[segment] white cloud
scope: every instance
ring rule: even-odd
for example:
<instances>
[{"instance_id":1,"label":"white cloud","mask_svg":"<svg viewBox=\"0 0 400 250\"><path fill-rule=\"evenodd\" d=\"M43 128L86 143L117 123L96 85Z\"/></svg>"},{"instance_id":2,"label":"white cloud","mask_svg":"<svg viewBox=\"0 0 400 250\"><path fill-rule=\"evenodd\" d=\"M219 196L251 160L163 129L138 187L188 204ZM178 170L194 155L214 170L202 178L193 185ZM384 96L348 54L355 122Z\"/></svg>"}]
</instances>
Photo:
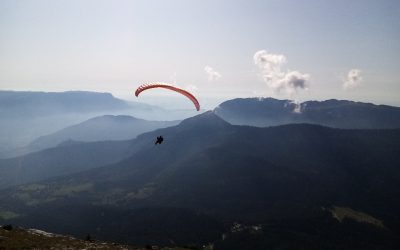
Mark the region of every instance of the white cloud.
<instances>
[{"instance_id":1,"label":"white cloud","mask_svg":"<svg viewBox=\"0 0 400 250\"><path fill-rule=\"evenodd\" d=\"M220 77L221 79L221 74L213 69L213 68L207 65L207 66L204 67L205 72L207 75L209 81L214 81L219 79Z\"/></svg>"},{"instance_id":2,"label":"white cloud","mask_svg":"<svg viewBox=\"0 0 400 250\"><path fill-rule=\"evenodd\" d=\"M255 53L253 57L255 63L260 69L262 78L269 88L278 93L285 93L291 97L299 91L303 89L307 89L310 76L307 74L303 74L297 71L284 72L281 67L287 62L285 55L275 54L271 54L264 50L260 50Z\"/></svg>"},{"instance_id":3,"label":"white cloud","mask_svg":"<svg viewBox=\"0 0 400 250\"><path fill-rule=\"evenodd\" d=\"M256 65L257 65L262 69L264 69L273 72L280 72L281 70L280 68L282 64L286 63L286 57L283 55L273 54L269 54L264 50L260 50L255 53L253 58Z\"/></svg>"},{"instance_id":4,"label":"white cloud","mask_svg":"<svg viewBox=\"0 0 400 250\"><path fill-rule=\"evenodd\" d=\"M291 95L295 93L299 90L302 89L306 89L308 86L308 81L310 76L307 74L303 74L297 71L293 71L286 73L283 78L279 80L279 85L285 87L288 94Z\"/></svg>"},{"instance_id":5,"label":"white cloud","mask_svg":"<svg viewBox=\"0 0 400 250\"><path fill-rule=\"evenodd\" d=\"M285 107L290 106L294 107L293 108L292 112L295 113L300 114L304 111L306 107L306 103L300 103L299 101L295 100L291 101L289 101L285 106Z\"/></svg>"},{"instance_id":6,"label":"white cloud","mask_svg":"<svg viewBox=\"0 0 400 250\"><path fill-rule=\"evenodd\" d=\"M345 90L349 89L353 89L359 86L362 80L361 73L362 71L358 69L351 69L348 73L346 78L343 83L343 87Z\"/></svg>"}]
</instances>

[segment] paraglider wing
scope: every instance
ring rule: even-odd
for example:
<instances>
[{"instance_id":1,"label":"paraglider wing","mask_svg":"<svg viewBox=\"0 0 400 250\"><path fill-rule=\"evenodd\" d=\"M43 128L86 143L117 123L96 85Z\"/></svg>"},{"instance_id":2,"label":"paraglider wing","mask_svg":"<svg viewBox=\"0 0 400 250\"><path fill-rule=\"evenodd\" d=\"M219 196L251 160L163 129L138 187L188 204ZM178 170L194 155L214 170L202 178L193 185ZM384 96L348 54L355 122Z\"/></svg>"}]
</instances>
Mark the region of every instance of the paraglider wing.
<instances>
[{"instance_id":1,"label":"paraglider wing","mask_svg":"<svg viewBox=\"0 0 400 250\"><path fill-rule=\"evenodd\" d=\"M192 94L187 91L177 87L170 85L162 83L155 83L151 84L144 84L138 87L135 92L135 96L137 96L137 98L142 91L154 88L163 88L175 91L185 96L191 100L195 106L197 111L201 110L200 109L200 105L198 101Z\"/></svg>"}]
</instances>

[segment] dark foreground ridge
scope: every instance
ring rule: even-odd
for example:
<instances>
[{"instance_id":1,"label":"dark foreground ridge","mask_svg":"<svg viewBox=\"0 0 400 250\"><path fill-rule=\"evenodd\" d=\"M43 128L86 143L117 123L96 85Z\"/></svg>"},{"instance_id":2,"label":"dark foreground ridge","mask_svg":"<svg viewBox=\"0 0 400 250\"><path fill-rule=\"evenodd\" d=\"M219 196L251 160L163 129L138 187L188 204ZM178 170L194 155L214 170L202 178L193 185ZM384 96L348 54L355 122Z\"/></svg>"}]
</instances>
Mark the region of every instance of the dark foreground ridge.
<instances>
[{"instance_id":1,"label":"dark foreground ridge","mask_svg":"<svg viewBox=\"0 0 400 250\"><path fill-rule=\"evenodd\" d=\"M80 239L69 236L51 233L35 229L26 229L19 227L15 228L10 225L0 226L0 250L19 249L39 249L43 250L50 249L59 249L78 250L85 249L89 250L93 249L116 250L145 250L149 249L162 250L184 250L189 248L177 247L171 247L165 248L154 245L149 245L141 247L137 247L95 240L88 235L84 239Z\"/></svg>"}]
</instances>

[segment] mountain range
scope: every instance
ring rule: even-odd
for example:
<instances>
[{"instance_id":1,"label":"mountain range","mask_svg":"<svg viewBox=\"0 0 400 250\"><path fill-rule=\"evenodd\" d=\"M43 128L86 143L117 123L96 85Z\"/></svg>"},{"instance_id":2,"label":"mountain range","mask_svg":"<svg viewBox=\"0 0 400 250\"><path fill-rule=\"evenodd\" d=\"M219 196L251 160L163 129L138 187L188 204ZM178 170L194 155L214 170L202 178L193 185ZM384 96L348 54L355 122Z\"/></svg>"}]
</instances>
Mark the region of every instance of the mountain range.
<instances>
[{"instance_id":1,"label":"mountain range","mask_svg":"<svg viewBox=\"0 0 400 250\"><path fill-rule=\"evenodd\" d=\"M149 121L129 116L118 115L118 116L108 115L92 118L84 122L71 126L65 128L52 134L40 137L32 142L29 146L39 149L42 148L47 148L58 145L62 142L69 140L82 141L86 142L95 141L120 140L126 140L135 138L137 135L161 128L176 125L180 122L178 121Z\"/></svg>"},{"instance_id":2,"label":"mountain range","mask_svg":"<svg viewBox=\"0 0 400 250\"><path fill-rule=\"evenodd\" d=\"M125 101L115 98L110 93L101 93L82 91L54 92L35 92L13 91L0 91L0 113L2 116L13 117L27 116L31 117L55 115L62 113L71 113L94 112L102 111L106 110L111 111L115 110L128 109L129 105Z\"/></svg>"},{"instance_id":3,"label":"mountain range","mask_svg":"<svg viewBox=\"0 0 400 250\"><path fill-rule=\"evenodd\" d=\"M29 144L40 137L49 135L66 128L86 121L91 118L108 115L123 116L119 118L115 117L115 125L120 124L122 130L130 130L126 128L128 121L123 119L124 116L131 116L148 120L152 120L156 119L169 121L178 120L188 117L188 112L168 110L159 107L137 102L130 102L116 98L109 93L102 93L83 91L51 92L4 91L0 91L0 158L7 158L30 152L33 150L43 149L42 142L48 140L43 138L29 146ZM111 125L113 117L109 116L107 122L107 116L104 119L98 118L97 122L102 122L104 127L107 123ZM100 133L95 136L99 138L104 138L101 133L104 131L91 127ZM112 134L116 137L116 132L109 131L105 134ZM140 120L135 122L139 124Z\"/></svg>"},{"instance_id":4,"label":"mountain range","mask_svg":"<svg viewBox=\"0 0 400 250\"><path fill-rule=\"evenodd\" d=\"M8 158L44 148L44 147L33 148L41 143L33 142L40 137L56 133L61 130L99 116L112 115L116 116L121 115L134 117L149 120L167 121L180 120L196 115L196 111L184 110L169 110L138 102L129 102L116 98L108 93L100 93L83 91L49 92L0 91L0 158ZM348 101L329 100L320 102L313 101L296 104L288 100L280 100L269 98L247 98L245 99L234 99L222 103L214 110L217 115L234 125L247 125L263 127L295 123L308 123L340 128L398 128L400 123L399 107L395 107Z\"/></svg>"},{"instance_id":5,"label":"mountain range","mask_svg":"<svg viewBox=\"0 0 400 250\"><path fill-rule=\"evenodd\" d=\"M13 91L0 91L0 115L1 119L0 128L0 157L6 157L14 150L25 146L40 136L50 134L71 125L79 123L96 116L110 114L122 114L136 110L151 110L152 106L141 104L131 103L118 99L107 93L102 93L79 91L59 92L35 92Z\"/></svg>"},{"instance_id":6,"label":"mountain range","mask_svg":"<svg viewBox=\"0 0 400 250\"><path fill-rule=\"evenodd\" d=\"M0 159L0 188L42 180L51 177L73 173L119 161L130 154L133 148L129 139L134 138L139 134L165 127L176 125L179 121L148 121L128 116L114 116L108 115L106 116L96 117L82 123L68 127L50 135L41 137L34 141L27 147L14 151L14 154L21 154L25 153L25 155L7 159ZM34 153L28 152L39 151Z\"/></svg>"},{"instance_id":7,"label":"mountain range","mask_svg":"<svg viewBox=\"0 0 400 250\"><path fill-rule=\"evenodd\" d=\"M8 158L26 154L33 152L38 151L56 146L66 141L87 142L114 140L126 140L135 138L137 135L160 128L176 125L180 121L148 121L130 116L120 115L105 115L103 116L95 117L88 120L62 129L54 133L40 137L34 140L27 146L13 150L7 154L3 153L3 156L7 156Z\"/></svg>"},{"instance_id":8,"label":"mountain range","mask_svg":"<svg viewBox=\"0 0 400 250\"><path fill-rule=\"evenodd\" d=\"M90 166L69 174L65 173L54 179L3 189L0 195L0 222L15 223L62 233L80 235L91 232L101 239L127 243L193 244L198 245L213 243L217 249L292 249L341 249L345 247L368 249L391 249L399 245L400 222L398 216L400 209L400 129L339 129L307 124L295 124L263 128L232 125L218 117L216 111L202 114L182 121L179 125L145 133L132 140L115 142L102 142L116 150L120 147L126 152L123 157L109 164L103 164L107 156ZM67 150L78 150L69 156L77 155L85 146L88 151L82 154L102 157L105 151L98 151L81 144L64 145ZM160 145L154 146L154 138L161 134L166 140ZM83 161L65 162L67 168ZM52 162L41 165L50 168ZM70 158L62 151L63 157Z\"/></svg>"},{"instance_id":9,"label":"mountain range","mask_svg":"<svg viewBox=\"0 0 400 250\"><path fill-rule=\"evenodd\" d=\"M336 128L357 129L373 129L400 128L400 108L391 106L342 100L310 101L298 103L288 100L279 100L271 98L238 98L221 103L214 111L219 116L232 124L239 125L246 125L262 127L296 123L302 123L317 124Z\"/></svg>"}]
</instances>

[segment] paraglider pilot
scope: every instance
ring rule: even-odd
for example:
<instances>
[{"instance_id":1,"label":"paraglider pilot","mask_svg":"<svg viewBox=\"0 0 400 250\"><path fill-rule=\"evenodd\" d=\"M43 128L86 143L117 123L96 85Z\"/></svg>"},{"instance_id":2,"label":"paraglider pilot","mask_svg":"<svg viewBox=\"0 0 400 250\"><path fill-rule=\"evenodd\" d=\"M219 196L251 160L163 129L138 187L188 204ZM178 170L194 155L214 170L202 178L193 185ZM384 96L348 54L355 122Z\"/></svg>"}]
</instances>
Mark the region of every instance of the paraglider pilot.
<instances>
[{"instance_id":1,"label":"paraglider pilot","mask_svg":"<svg viewBox=\"0 0 400 250\"><path fill-rule=\"evenodd\" d=\"M163 138L162 136L158 136L156 141L155 144L155 145L160 144L162 143L164 139Z\"/></svg>"}]
</instances>

